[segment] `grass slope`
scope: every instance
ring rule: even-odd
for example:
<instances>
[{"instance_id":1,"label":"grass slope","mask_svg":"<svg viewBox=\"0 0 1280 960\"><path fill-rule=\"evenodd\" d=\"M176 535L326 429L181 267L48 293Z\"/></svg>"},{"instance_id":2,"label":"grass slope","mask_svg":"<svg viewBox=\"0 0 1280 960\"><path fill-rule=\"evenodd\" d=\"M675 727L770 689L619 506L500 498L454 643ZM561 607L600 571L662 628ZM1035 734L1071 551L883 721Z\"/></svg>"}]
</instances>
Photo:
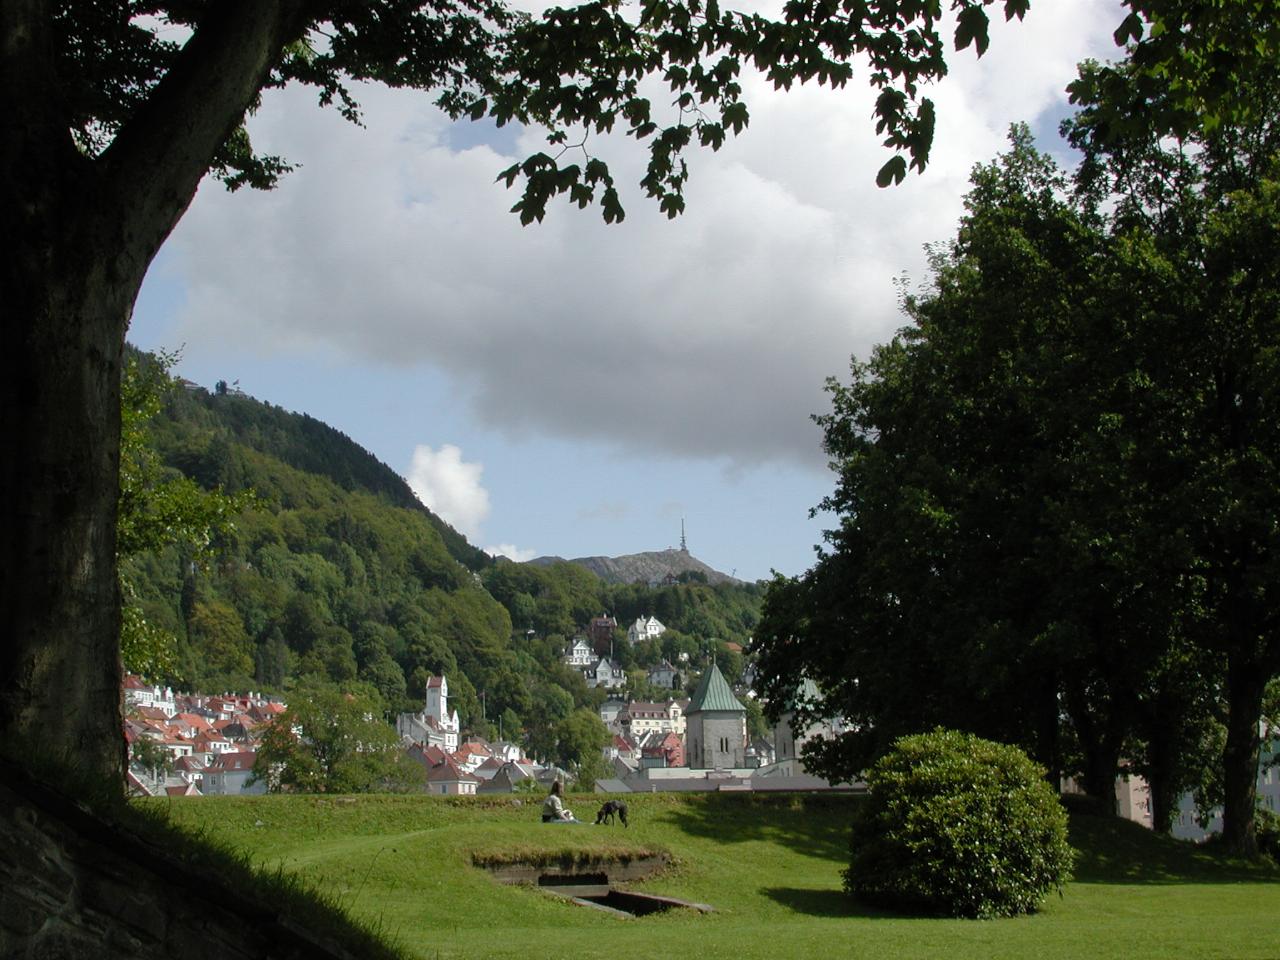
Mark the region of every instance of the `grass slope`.
<instances>
[{"instance_id":1,"label":"grass slope","mask_svg":"<svg viewBox=\"0 0 1280 960\"><path fill-rule=\"evenodd\" d=\"M863 907L842 894L840 872L845 867L852 798L663 794L631 796L632 828L540 825L537 800L515 807L511 799L467 801L425 797L283 797L186 799L169 803L173 823L243 849L264 868L298 875L393 937L409 956L428 958L550 957L642 960L671 955L748 960L819 957L966 958L1261 958L1278 956L1272 924L1280 909L1280 872L1155 836L1131 823L1082 815L1073 817L1072 842L1081 853L1075 880L1033 917L980 922L901 917ZM708 916L677 912L624 920L556 900L532 888L499 886L472 859L646 852L666 851L677 860L671 872L637 887L714 905L717 912ZM594 810L598 797L575 797L569 802L583 815Z\"/></svg>"}]
</instances>

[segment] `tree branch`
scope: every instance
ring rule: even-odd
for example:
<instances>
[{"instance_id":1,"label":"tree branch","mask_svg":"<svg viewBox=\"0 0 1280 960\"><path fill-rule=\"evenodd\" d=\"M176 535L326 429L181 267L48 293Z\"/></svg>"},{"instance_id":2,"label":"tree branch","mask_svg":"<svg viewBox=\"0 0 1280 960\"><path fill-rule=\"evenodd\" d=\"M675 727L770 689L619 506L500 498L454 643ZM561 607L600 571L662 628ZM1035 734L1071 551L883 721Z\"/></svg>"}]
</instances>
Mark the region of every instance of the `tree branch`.
<instances>
[{"instance_id":1,"label":"tree branch","mask_svg":"<svg viewBox=\"0 0 1280 960\"><path fill-rule=\"evenodd\" d=\"M103 154L105 200L124 223L120 239L147 263L187 208L216 151L242 119L277 62L285 44L299 36L309 18L306 0L224 0L212 5L168 73Z\"/></svg>"}]
</instances>

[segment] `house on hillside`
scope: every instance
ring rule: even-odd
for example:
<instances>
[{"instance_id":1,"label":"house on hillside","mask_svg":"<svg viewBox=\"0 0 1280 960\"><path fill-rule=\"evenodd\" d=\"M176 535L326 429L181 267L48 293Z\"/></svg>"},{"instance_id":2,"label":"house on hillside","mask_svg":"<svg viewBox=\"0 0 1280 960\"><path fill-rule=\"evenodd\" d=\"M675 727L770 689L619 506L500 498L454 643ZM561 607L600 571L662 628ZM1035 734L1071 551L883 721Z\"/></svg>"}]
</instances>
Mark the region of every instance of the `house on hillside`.
<instances>
[{"instance_id":1,"label":"house on hillside","mask_svg":"<svg viewBox=\"0 0 1280 960\"><path fill-rule=\"evenodd\" d=\"M656 617L640 617L628 628L627 635L628 642L633 645L648 639L657 639L666 630L665 626L658 621Z\"/></svg>"},{"instance_id":2,"label":"house on hillside","mask_svg":"<svg viewBox=\"0 0 1280 960\"><path fill-rule=\"evenodd\" d=\"M671 700L664 703L634 701L628 704L623 711L618 714L617 723L623 734L635 742L646 735L654 732L663 733L672 732L682 736L686 730L685 711L688 701L678 700Z\"/></svg>"},{"instance_id":3,"label":"house on hillside","mask_svg":"<svg viewBox=\"0 0 1280 960\"><path fill-rule=\"evenodd\" d=\"M622 700L611 697L602 703L599 709L599 715L602 722L612 731L616 733L621 732L621 728L618 723L619 716L625 709L626 703Z\"/></svg>"},{"instance_id":4,"label":"house on hillside","mask_svg":"<svg viewBox=\"0 0 1280 960\"><path fill-rule=\"evenodd\" d=\"M140 677L127 673L123 680L123 687L125 710L144 707L156 710L166 718L174 716L178 711L174 691L170 688L146 684Z\"/></svg>"},{"instance_id":5,"label":"house on hillside","mask_svg":"<svg viewBox=\"0 0 1280 960\"><path fill-rule=\"evenodd\" d=\"M500 769L495 772L493 776L481 782L478 786L477 794L509 793L513 793L520 784L531 781L536 782L535 771L531 765L509 761L502 764Z\"/></svg>"},{"instance_id":6,"label":"house on hillside","mask_svg":"<svg viewBox=\"0 0 1280 960\"><path fill-rule=\"evenodd\" d=\"M625 671L620 664L606 657L601 657L595 664L582 670L588 688L601 687L612 689L620 688L625 685L626 680Z\"/></svg>"},{"instance_id":7,"label":"house on hillside","mask_svg":"<svg viewBox=\"0 0 1280 960\"><path fill-rule=\"evenodd\" d=\"M608 649L613 639L614 631L617 627L617 622L614 617L602 614L591 619L587 629L587 635L594 649L603 652Z\"/></svg>"},{"instance_id":8,"label":"house on hillside","mask_svg":"<svg viewBox=\"0 0 1280 960\"><path fill-rule=\"evenodd\" d=\"M652 734L642 748L640 762L642 767L684 767L686 758L684 745L679 736L673 732L662 734Z\"/></svg>"},{"instance_id":9,"label":"house on hillside","mask_svg":"<svg viewBox=\"0 0 1280 960\"><path fill-rule=\"evenodd\" d=\"M458 748L451 756L452 761L465 773L474 773L477 768L486 761L493 758L492 752L483 741L469 740Z\"/></svg>"},{"instance_id":10,"label":"house on hillside","mask_svg":"<svg viewBox=\"0 0 1280 960\"><path fill-rule=\"evenodd\" d=\"M678 685L679 671L664 658L658 665L649 668L647 672L647 679L651 685L667 689L674 689Z\"/></svg>"},{"instance_id":11,"label":"house on hillside","mask_svg":"<svg viewBox=\"0 0 1280 960\"><path fill-rule=\"evenodd\" d=\"M582 637L575 637L572 645L567 649L562 657L562 662L570 666L580 668L593 664L597 658L592 644Z\"/></svg>"}]
</instances>

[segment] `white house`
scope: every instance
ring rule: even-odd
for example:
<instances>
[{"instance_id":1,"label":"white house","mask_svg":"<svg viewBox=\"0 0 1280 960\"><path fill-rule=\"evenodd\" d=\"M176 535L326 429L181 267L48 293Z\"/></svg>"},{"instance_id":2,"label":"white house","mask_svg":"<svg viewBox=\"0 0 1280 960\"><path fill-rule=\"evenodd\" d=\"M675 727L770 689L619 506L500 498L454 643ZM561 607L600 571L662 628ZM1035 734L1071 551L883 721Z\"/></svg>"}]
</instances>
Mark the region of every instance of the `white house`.
<instances>
[{"instance_id":1,"label":"white house","mask_svg":"<svg viewBox=\"0 0 1280 960\"><path fill-rule=\"evenodd\" d=\"M126 711L132 708L152 708L161 711L166 718L171 718L178 712L174 693L171 688L145 684L139 677L127 673L124 678L123 685Z\"/></svg>"},{"instance_id":2,"label":"white house","mask_svg":"<svg viewBox=\"0 0 1280 960\"><path fill-rule=\"evenodd\" d=\"M589 666L595 662L596 658L592 645L583 637L575 637L572 646L565 653L562 658L563 662L570 666L579 668Z\"/></svg>"},{"instance_id":3,"label":"white house","mask_svg":"<svg viewBox=\"0 0 1280 960\"><path fill-rule=\"evenodd\" d=\"M640 617L627 630L627 640L633 645L644 640L659 638L666 629L655 617Z\"/></svg>"},{"instance_id":4,"label":"white house","mask_svg":"<svg viewBox=\"0 0 1280 960\"><path fill-rule=\"evenodd\" d=\"M617 723L624 735L634 742L651 733L684 735L685 730L684 701L671 700L664 703L633 701L617 716Z\"/></svg>"},{"instance_id":5,"label":"white house","mask_svg":"<svg viewBox=\"0 0 1280 960\"><path fill-rule=\"evenodd\" d=\"M610 689L619 688L625 685L625 670L617 662L602 656L595 664L584 669L583 674L588 687L602 687Z\"/></svg>"}]
</instances>

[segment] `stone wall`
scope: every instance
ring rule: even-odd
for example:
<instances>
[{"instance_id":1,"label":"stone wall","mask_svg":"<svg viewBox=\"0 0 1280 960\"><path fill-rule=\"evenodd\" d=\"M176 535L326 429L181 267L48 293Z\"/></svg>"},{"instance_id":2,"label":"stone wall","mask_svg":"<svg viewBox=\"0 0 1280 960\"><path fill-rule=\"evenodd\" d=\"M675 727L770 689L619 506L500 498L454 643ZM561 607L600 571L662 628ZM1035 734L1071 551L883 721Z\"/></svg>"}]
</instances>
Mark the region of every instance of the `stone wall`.
<instances>
[{"instance_id":1,"label":"stone wall","mask_svg":"<svg viewBox=\"0 0 1280 960\"><path fill-rule=\"evenodd\" d=\"M8 764L0 763L0 959L79 960L86 958L127 956L149 960L231 960L235 958L349 958L353 955L331 944L320 943L290 920L220 881L195 871L172 852L124 831Z\"/></svg>"}]
</instances>

